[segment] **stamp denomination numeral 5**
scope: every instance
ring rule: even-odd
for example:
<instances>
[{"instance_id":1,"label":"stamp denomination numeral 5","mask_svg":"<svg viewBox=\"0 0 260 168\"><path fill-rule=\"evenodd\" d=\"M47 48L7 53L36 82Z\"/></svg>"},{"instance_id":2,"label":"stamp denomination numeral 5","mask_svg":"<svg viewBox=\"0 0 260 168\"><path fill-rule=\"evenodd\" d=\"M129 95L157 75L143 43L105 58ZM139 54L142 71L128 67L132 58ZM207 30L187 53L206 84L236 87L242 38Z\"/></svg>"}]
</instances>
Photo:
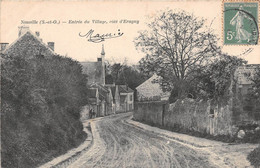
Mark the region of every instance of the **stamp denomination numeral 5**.
<instances>
[{"instance_id":1,"label":"stamp denomination numeral 5","mask_svg":"<svg viewBox=\"0 0 260 168\"><path fill-rule=\"evenodd\" d=\"M235 32L229 31L227 31L227 40L232 40L235 35Z\"/></svg>"}]
</instances>

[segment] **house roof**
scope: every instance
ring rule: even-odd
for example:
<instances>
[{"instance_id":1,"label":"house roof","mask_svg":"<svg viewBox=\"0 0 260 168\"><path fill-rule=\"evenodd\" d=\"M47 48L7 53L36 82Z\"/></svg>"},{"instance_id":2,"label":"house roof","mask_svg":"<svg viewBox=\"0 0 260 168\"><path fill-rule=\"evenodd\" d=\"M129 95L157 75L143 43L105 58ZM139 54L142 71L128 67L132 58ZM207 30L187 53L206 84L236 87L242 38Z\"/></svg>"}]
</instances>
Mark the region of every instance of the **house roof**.
<instances>
[{"instance_id":1,"label":"house roof","mask_svg":"<svg viewBox=\"0 0 260 168\"><path fill-rule=\"evenodd\" d=\"M134 92L131 88L126 85L119 85L118 88L119 88L119 92L122 93L130 93Z\"/></svg>"},{"instance_id":2,"label":"house roof","mask_svg":"<svg viewBox=\"0 0 260 168\"><path fill-rule=\"evenodd\" d=\"M160 77L155 74L154 75L140 85L136 88L137 91L140 96L149 98L150 97L160 96L161 97L163 95L168 94L170 93L164 92L163 92L161 88L159 83L158 83L154 81L160 79Z\"/></svg>"},{"instance_id":3,"label":"house roof","mask_svg":"<svg viewBox=\"0 0 260 168\"><path fill-rule=\"evenodd\" d=\"M101 86L99 86L99 94L103 97L100 99L105 100L107 100L108 96L107 98L107 95L109 92L105 87Z\"/></svg>"},{"instance_id":4,"label":"house roof","mask_svg":"<svg viewBox=\"0 0 260 168\"><path fill-rule=\"evenodd\" d=\"M106 100L107 101L108 100L108 96L107 95L109 92L109 90L105 87L97 83L94 83L90 85L90 86L92 90L98 90L99 98L101 100Z\"/></svg>"},{"instance_id":5,"label":"house roof","mask_svg":"<svg viewBox=\"0 0 260 168\"><path fill-rule=\"evenodd\" d=\"M55 55L55 52L51 49L44 43L42 41L38 36L29 30L26 31L26 32L22 34L22 35L6 48L3 52L5 54L10 54L13 56L18 56L23 55L27 56L40 55L38 54L45 55Z\"/></svg>"},{"instance_id":6,"label":"house roof","mask_svg":"<svg viewBox=\"0 0 260 168\"><path fill-rule=\"evenodd\" d=\"M81 62L81 64L83 67L83 73L90 73L90 71L94 71L93 72L96 70L97 66L97 62Z\"/></svg>"},{"instance_id":7,"label":"house roof","mask_svg":"<svg viewBox=\"0 0 260 168\"><path fill-rule=\"evenodd\" d=\"M105 92L109 92L109 91L107 87L102 85L98 83L94 83L90 85L90 87L95 88L99 88L105 91Z\"/></svg>"}]
</instances>

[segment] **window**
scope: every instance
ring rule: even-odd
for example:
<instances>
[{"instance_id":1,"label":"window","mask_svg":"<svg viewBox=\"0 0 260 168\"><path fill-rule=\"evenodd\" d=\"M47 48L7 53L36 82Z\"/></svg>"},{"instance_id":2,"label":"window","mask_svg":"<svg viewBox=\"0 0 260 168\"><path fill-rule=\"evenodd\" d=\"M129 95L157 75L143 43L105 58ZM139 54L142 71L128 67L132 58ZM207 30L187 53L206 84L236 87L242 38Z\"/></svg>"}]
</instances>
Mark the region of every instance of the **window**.
<instances>
[{"instance_id":1,"label":"window","mask_svg":"<svg viewBox=\"0 0 260 168\"><path fill-rule=\"evenodd\" d=\"M133 98L131 94L130 96L130 100L131 102Z\"/></svg>"},{"instance_id":2,"label":"window","mask_svg":"<svg viewBox=\"0 0 260 168\"><path fill-rule=\"evenodd\" d=\"M129 104L129 110L132 110L133 109L132 104Z\"/></svg>"}]
</instances>

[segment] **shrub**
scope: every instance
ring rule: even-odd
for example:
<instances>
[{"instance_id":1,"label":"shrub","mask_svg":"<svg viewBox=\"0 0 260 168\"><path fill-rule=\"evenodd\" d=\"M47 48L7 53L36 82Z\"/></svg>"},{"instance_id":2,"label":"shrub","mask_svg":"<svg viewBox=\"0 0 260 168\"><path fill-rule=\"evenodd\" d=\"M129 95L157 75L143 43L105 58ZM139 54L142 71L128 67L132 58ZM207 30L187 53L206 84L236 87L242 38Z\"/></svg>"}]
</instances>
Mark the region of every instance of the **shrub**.
<instances>
[{"instance_id":1,"label":"shrub","mask_svg":"<svg viewBox=\"0 0 260 168\"><path fill-rule=\"evenodd\" d=\"M37 56L27 60L27 56L13 57L11 58L7 55L2 55L1 76L1 91L2 95L1 110L1 134L2 148L1 146L2 167L25 167L27 168L36 167L50 160L55 157L64 153L69 149L75 147L85 140L86 135L83 131L83 127L79 119L80 107L87 103L86 82L86 78L81 72L81 65L72 59L53 55L45 58Z\"/></svg>"}]
</instances>

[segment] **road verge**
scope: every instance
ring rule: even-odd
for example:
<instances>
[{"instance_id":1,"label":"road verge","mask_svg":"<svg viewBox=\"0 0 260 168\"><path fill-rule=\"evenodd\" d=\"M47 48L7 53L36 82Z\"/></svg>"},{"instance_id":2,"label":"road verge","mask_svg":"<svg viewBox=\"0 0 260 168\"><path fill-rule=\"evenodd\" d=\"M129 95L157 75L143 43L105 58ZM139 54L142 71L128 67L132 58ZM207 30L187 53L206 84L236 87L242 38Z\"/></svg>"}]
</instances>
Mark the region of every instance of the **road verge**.
<instances>
[{"instance_id":1,"label":"road verge","mask_svg":"<svg viewBox=\"0 0 260 168\"><path fill-rule=\"evenodd\" d=\"M85 152L90 148L93 142L93 138L91 130L91 126L92 122L88 120L84 122L83 121L84 130L87 134L88 136L86 140L79 146L70 150L66 153L56 158L55 158L49 162L45 163L45 164L40 166L39 168L63 168L68 166L76 160Z\"/></svg>"}]
</instances>

